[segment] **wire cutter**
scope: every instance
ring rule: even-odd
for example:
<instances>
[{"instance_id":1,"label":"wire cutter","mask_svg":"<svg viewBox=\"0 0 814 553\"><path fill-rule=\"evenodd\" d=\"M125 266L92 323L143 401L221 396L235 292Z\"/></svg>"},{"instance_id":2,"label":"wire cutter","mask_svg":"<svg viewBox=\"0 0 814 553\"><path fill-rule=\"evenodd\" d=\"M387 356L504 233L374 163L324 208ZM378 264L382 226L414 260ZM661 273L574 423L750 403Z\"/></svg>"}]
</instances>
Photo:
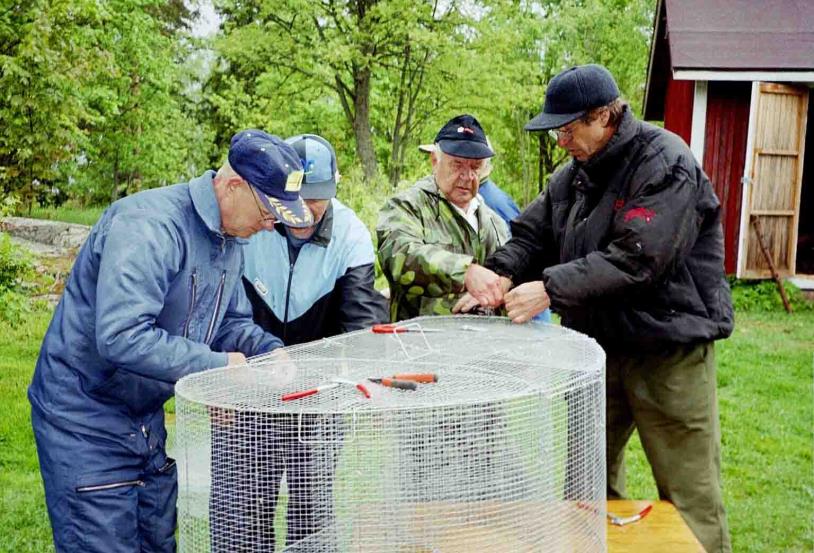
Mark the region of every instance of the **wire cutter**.
<instances>
[{"instance_id":1,"label":"wire cutter","mask_svg":"<svg viewBox=\"0 0 814 553\"><path fill-rule=\"evenodd\" d=\"M417 390L417 383L433 383L438 381L437 375L433 373L405 373L403 374L397 374L390 377L374 378L369 378L370 381L381 385L398 389L413 390Z\"/></svg>"}]
</instances>

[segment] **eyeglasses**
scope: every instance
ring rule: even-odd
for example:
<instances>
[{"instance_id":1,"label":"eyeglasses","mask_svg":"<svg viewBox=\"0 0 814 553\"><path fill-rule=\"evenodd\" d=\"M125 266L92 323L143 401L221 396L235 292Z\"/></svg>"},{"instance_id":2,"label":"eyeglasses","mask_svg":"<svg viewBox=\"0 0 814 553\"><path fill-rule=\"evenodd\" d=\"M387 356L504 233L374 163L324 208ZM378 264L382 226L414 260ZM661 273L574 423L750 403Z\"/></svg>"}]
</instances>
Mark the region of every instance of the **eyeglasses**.
<instances>
[{"instance_id":1,"label":"eyeglasses","mask_svg":"<svg viewBox=\"0 0 814 553\"><path fill-rule=\"evenodd\" d=\"M563 127L558 129L552 129L548 131L549 136L556 141L562 140L567 142L573 138L573 128L568 128Z\"/></svg>"},{"instance_id":2,"label":"eyeglasses","mask_svg":"<svg viewBox=\"0 0 814 553\"><path fill-rule=\"evenodd\" d=\"M264 211L261 206L256 195L256 193L252 186L247 182L248 187L260 214L262 223L270 222L275 224L276 218L272 215Z\"/></svg>"}]
</instances>

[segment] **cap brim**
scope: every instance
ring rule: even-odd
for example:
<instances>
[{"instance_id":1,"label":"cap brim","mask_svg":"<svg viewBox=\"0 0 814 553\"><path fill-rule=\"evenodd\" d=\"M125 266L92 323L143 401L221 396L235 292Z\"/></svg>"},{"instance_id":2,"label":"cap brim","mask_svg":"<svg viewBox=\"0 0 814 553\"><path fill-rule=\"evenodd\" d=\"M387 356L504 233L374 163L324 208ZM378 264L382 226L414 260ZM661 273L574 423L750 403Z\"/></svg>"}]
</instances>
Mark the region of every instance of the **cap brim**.
<instances>
[{"instance_id":1,"label":"cap brim","mask_svg":"<svg viewBox=\"0 0 814 553\"><path fill-rule=\"evenodd\" d=\"M586 114L585 110L579 112L567 114L553 114L542 112L529 121L524 127L525 131L541 131L559 128L572 122Z\"/></svg>"},{"instance_id":2,"label":"cap brim","mask_svg":"<svg viewBox=\"0 0 814 553\"><path fill-rule=\"evenodd\" d=\"M435 151L435 145L433 144L422 144L418 146L419 151L426 153L431 153Z\"/></svg>"},{"instance_id":3,"label":"cap brim","mask_svg":"<svg viewBox=\"0 0 814 553\"><path fill-rule=\"evenodd\" d=\"M333 181L324 181L326 182L314 183L303 183L303 184L299 192L301 198L305 200L328 200L334 198L336 195L336 183Z\"/></svg>"},{"instance_id":4,"label":"cap brim","mask_svg":"<svg viewBox=\"0 0 814 553\"><path fill-rule=\"evenodd\" d=\"M441 140L437 144L445 154L463 158L474 159L483 159L492 157L496 154L485 144L467 140Z\"/></svg>"},{"instance_id":5,"label":"cap brim","mask_svg":"<svg viewBox=\"0 0 814 553\"><path fill-rule=\"evenodd\" d=\"M264 205L274 216L277 221L287 226L295 228L307 228L314 224L312 213L307 207L302 199L292 200L284 200L270 196L255 188L261 201Z\"/></svg>"}]
</instances>

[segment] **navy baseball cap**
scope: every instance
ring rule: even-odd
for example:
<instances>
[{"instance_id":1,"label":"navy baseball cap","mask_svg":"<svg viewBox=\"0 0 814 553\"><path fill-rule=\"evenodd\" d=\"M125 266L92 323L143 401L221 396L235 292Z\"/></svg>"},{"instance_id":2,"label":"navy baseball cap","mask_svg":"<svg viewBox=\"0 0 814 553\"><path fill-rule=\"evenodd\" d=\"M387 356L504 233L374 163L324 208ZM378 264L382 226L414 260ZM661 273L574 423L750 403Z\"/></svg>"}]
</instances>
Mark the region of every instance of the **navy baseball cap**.
<instances>
[{"instance_id":1,"label":"navy baseball cap","mask_svg":"<svg viewBox=\"0 0 814 553\"><path fill-rule=\"evenodd\" d=\"M313 225L313 216L302 200L299 194L303 177L303 170L298 156L294 149L278 137L257 129L249 129L238 132L232 137L228 158L229 163L234 171L256 190L261 201L277 220L287 226L302 228Z\"/></svg>"},{"instance_id":2,"label":"navy baseball cap","mask_svg":"<svg viewBox=\"0 0 814 553\"><path fill-rule=\"evenodd\" d=\"M304 169L304 177L300 194L303 199L310 200L324 200L336 197L337 173L337 162L334 149L328 141L318 135L308 134L303 134L288 138L285 140L297 153Z\"/></svg>"},{"instance_id":3,"label":"navy baseball cap","mask_svg":"<svg viewBox=\"0 0 814 553\"><path fill-rule=\"evenodd\" d=\"M444 153L453 156L472 159L482 159L494 156L494 152L488 145L485 134L478 120L473 116L464 114L454 117L443 126L436 136L434 141Z\"/></svg>"},{"instance_id":4,"label":"navy baseball cap","mask_svg":"<svg viewBox=\"0 0 814 553\"><path fill-rule=\"evenodd\" d=\"M620 96L618 87L612 75L605 67L595 64L590 64L570 68L560 73L551 80L546 90L544 106L542 112L527 123L524 128L529 131L556 129L584 116L589 110L609 104Z\"/></svg>"}]
</instances>

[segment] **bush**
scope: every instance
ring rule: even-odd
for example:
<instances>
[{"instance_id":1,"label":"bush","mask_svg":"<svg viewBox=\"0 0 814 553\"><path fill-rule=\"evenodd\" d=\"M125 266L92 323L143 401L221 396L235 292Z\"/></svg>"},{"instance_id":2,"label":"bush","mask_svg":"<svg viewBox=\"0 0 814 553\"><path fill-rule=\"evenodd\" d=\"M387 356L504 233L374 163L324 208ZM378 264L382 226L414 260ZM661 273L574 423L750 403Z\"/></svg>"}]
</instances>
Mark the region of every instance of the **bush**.
<instances>
[{"instance_id":1,"label":"bush","mask_svg":"<svg viewBox=\"0 0 814 553\"><path fill-rule=\"evenodd\" d=\"M7 233L0 233L0 319L13 323L18 321L31 310L30 302L24 290L25 285L32 280L34 273L33 264L28 253L15 245Z\"/></svg>"},{"instance_id":2,"label":"bush","mask_svg":"<svg viewBox=\"0 0 814 553\"><path fill-rule=\"evenodd\" d=\"M732 291L733 304L736 311L758 311L762 312L773 311L783 311L784 307L776 283L772 280L753 281L739 280L732 278L730 284ZM794 311L807 311L814 310L814 302L806 299L800 289L790 282L785 281L784 288Z\"/></svg>"}]
</instances>

